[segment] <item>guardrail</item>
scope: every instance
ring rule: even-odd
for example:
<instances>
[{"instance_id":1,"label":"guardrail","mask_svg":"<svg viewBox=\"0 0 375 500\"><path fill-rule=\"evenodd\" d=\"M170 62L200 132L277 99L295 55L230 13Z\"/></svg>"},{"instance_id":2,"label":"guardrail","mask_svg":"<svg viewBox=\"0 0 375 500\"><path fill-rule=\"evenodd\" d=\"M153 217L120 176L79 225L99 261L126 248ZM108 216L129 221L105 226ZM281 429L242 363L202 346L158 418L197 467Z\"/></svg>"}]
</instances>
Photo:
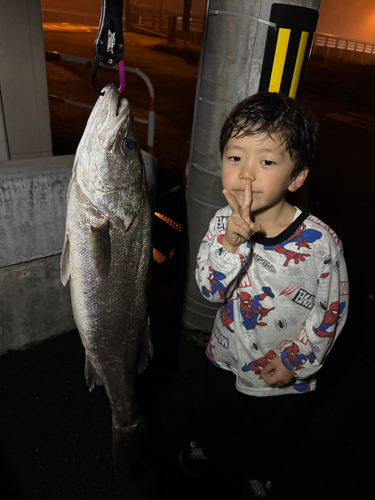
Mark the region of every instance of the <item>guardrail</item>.
<instances>
[{"instance_id":1,"label":"guardrail","mask_svg":"<svg viewBox=\"0 0 375 500\"><path fill-rule=\"evenodd\" d=\"M134 117L135 121L140 123L147 124L148 128L147 137L147 151L153 155L155 128L155 110L154 106L155 100L155 95L153 86L150 79L144 72L139 69L125 66L125 72L132 73L136 75L144 81L148 89L150 98L149 102L148 117L148 121L140 118ZM88 59L59 53L57 52L45 52L46 59L53 59L91 67L92 65L92 61ZM55 100L80 107L91 109L94 107L93 106L53 95L49 95L49 98ZM110 68L100 63L100 66L104 68L117 71L117 67Z\"/></svg>"},{"instance_id":2,"label":"guardrail","mask_svg":"<svg viewBox=\"0 0 375 500\"><path fill-rule=\"evenodd\" d=\"M341 37L334 35L322 33L315 33L313 44L313 53L327 59L333 58L342 60L344 62L355 62L361 64L372 64L375 60L375 43Z\"/></svg>"},{"instance_id":3,"label":"guardrail","mask_svg":"<svg viewBox=\"0 0 375 500\"><path fill-rule=\"evenodd\" d=\"M170 16L178 15L181 13L179 11L171 10L158 7L155 7L147 5L131 3L130 5L132 18L132 24L144 27L150 28L150 29L166 33L168 28L168 22Z\"/></svg>"},{"instance_id":4,"label":"guardrail","mask_svg":"<svg viewBox=\"0 0 375 500\"><path fill-rule=\"evenodd\" d=\"M176 32L183 32L183 16L181 10L161 9L159 6L155 7L147 5L131 3L132 23L133 26L148 28L164 34L168 32L168 39L172 37L173 41L176 37ZM200 41L200 37L196 35L202 33L203 29L204 20L203 16L196 16L192 15L189 19L189 30L193 35L194 41ZM171 35L171 28L172 27L173 32Z\"/></svg>"}]
</instances>

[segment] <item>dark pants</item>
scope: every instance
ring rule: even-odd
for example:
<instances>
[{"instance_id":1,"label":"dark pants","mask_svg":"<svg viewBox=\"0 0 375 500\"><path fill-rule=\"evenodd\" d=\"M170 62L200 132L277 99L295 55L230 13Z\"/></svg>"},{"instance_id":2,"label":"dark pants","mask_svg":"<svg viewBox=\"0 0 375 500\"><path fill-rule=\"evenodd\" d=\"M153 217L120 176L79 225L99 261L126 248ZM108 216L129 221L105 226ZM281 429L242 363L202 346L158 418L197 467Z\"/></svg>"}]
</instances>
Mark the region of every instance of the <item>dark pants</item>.
<instances>
[{"instance_id":1,"label":"dark pants","mask_svg":"<svg viewBox=\"0 0 375 500\"><path fill-rule=\"evenodd\" d=\"M198 440L212 467L212 473L223 487L227 486L230 492L236 487L241 488L245 469L251 477L263 480L271 480L276 483L285 476L284 468L291 457L294 467L296 464L295 457L299 456L298 450L312 410L314 393L265 397L252 397L239 392L235 387L235 374L217 367L207 360L203 406L200 425L201 432L198 433Z\"/></svg>"}]
</instances>

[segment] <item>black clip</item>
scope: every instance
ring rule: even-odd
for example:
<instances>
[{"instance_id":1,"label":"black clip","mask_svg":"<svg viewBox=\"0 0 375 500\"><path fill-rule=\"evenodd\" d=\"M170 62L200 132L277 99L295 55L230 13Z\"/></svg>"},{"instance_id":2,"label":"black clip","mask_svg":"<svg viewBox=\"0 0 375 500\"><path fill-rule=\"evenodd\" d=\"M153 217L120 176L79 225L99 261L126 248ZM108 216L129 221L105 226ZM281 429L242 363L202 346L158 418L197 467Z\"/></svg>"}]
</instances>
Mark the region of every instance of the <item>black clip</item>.
<instances>
[{"instance_id":1,"label":"black clip","mask_svg":"<svg viewBox=\"0 0 375 500\"><path fill-rule=\"evenodd\" d=\"M124 43L122 25L123 0L102 0L102 5L100 21L98 30L94 44L96 54L93 60L90 80L93 88L100 94L102 93L96 88L95 79L100 62L109 67L112 67L122 61L124 52Z\"/></svg>"}]
</instances>

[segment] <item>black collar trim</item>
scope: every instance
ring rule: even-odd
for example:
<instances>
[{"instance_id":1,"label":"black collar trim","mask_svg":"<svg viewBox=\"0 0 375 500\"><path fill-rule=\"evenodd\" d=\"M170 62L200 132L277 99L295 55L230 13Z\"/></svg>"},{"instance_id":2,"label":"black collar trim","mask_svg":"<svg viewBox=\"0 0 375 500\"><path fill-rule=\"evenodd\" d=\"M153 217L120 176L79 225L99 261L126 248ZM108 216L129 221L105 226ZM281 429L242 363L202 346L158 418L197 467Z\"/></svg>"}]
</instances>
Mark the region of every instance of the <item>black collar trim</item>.
<instances>
[{"instance_id":1,"label":"black collar trim","mask_svg":"<svg viewBox=\"0 0 375 500\"><path fill-rule=\"evenodd\" d=\"M294 220L290 226L289 226L282 232L278 235L272 238L267 238L257 233L252 236L250 240L257 243L261 244L265 246L274 246L284 241L294 234L303 222L310 214L305 208L297 207L303 212Z\"/></svg>"}]
</instances>

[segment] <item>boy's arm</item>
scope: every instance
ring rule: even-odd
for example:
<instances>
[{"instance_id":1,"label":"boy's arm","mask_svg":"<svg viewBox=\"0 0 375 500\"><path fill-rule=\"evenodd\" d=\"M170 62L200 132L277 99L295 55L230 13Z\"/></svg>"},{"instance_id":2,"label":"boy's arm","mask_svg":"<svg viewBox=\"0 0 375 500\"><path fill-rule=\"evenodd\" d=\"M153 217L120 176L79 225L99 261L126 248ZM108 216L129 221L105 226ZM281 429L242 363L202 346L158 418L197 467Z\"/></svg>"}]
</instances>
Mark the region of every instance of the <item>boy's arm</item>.
<instances>
[{"instance_id":1,"label":"boy's arm","mask_svg":"<svg viewBox=\"0 0 375 500\"><path fill-rule=\"evenodd\" d=\"M230 297L235 287L240 271L245 265L249 258L251 245L248 241L240 245L236 253L229 252L223 245L223 237L225 233L225 228L217 228L223 220L226 223L227 218L222 216L220 210L210 223L209 229L201 243L197 259L197 265L195 275L197 284L203 296L211 302L223 302Z\"/></svg>"},{"instance_id":2,"label":"boy's arm","mask_svg":"<svg viewBox=\"0 0 375 500\"><path fill-rule=\"evenodd\" d=\"M314 306L306 320L305 326L300 333L297 339L286 344L273 366L273 360L264 368L262 378L270 385L279 386L286 385L292 381L294 376L298 379L306 379L318 371L322 366L328 354L344 325L347 316L349 299L348 290L348 276L342 249L333 259L329 272L321 272L319 276L319 284Z\"/></svg>"}]
</instances>

